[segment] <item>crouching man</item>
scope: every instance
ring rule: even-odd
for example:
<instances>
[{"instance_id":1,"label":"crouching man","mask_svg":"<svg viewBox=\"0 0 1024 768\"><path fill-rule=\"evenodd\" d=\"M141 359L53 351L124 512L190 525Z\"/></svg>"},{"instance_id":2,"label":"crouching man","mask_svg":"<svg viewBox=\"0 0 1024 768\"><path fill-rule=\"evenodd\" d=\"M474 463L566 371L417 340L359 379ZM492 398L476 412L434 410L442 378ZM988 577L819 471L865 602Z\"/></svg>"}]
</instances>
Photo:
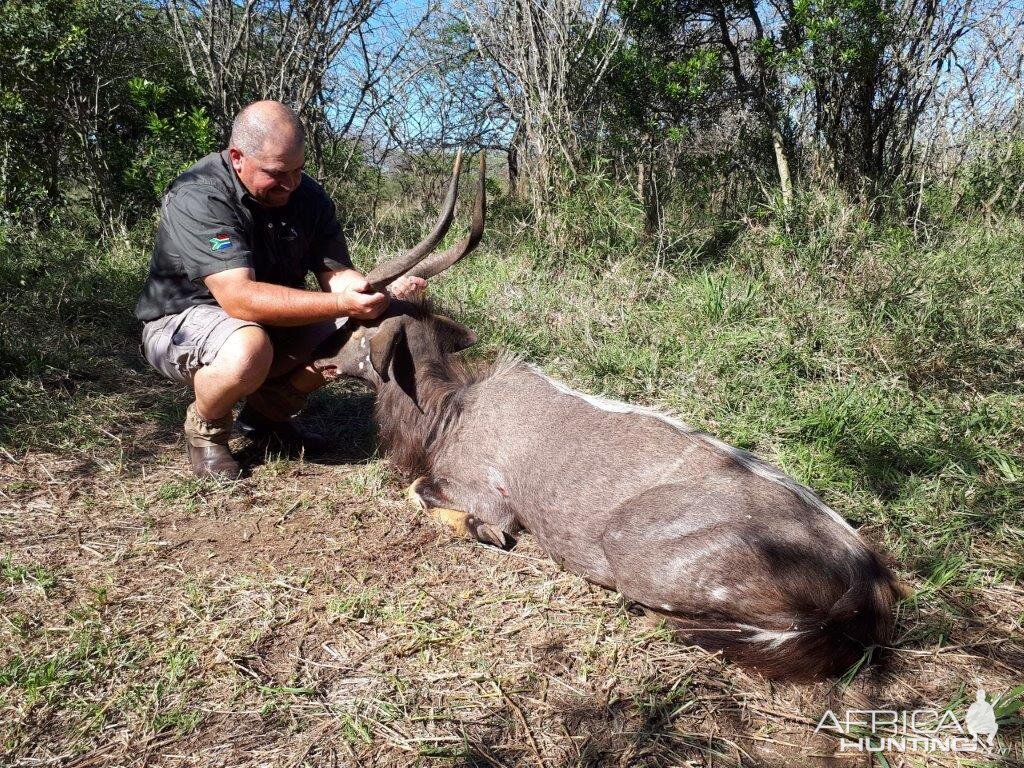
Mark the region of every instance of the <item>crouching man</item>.
<instances>
[{"instance_id":1,"label":"crouching man","mask_svg":"<svg viewBox=\"0 0 1024 768\"><path fill-rule=\"evenodd\" d=\"M309 363L314 349L349 318L372 319L386 311L389 295L371 290L360 272L353 269L332 201L320 185L304 173L304 129L294 112L280 102L264 101L245 107L235 119L228 149L202 159L172 182L164 198L148 279L135 311L142 323L143 348L147 361L164 376L193 386L196 400L188 406L184 430L192 470L198 477L236 478L240 471L228 448L235 404L246 399L237 421L238 430L256 439L278 439L284 446L314 448L320 439L302 431L292 422L311 392L327 382ZM423 290L425 280L404 277L391 286L390 295L401 297ZM306 290L306 277L312 272L321 290Z\"/></svg>"}]
</instances>

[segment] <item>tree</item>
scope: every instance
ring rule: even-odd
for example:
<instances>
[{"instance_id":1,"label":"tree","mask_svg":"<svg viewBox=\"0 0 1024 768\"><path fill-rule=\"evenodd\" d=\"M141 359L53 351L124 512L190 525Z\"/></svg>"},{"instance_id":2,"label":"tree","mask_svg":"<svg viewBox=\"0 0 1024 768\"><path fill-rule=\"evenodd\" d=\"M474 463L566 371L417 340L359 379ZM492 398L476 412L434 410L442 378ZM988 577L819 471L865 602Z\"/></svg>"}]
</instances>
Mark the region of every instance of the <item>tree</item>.
<instances>
[{"instance_id":1,"label":"tree","mask_svg":"<svg viewBox=\"0 0 1024 768\"><path fill-rule=\"evenodd\" d=\"M160 0L181 58L193 80L207 99L207 106L223 138L227 138L234 117L242 107L258 99L275 99L290 104L307 123L316 124L326 119L329 71L346 44L381 7L382 0L228 0Z\"/></svg>"},{"instance_id":2,"label":"tree","mask_svg":"<svg viewBox=\"0 0 1024 768\"><path fill-rule=\"evenodd\" d=\"M526 180L525 191L541 215L549 210L553 201L569 193L588 156L588 142L597 137L593 127L594 101L623 34L610 17L611 0L474 0L460 9L482 60L488 64L493 89L514 125L509 152Z\"/></svg>"},{"instance_id":3,"label":"tree","mask_svg":"<svg viewBox=\"0 0 1024 768\"><path fill-rule=\"evenodd\" d=\"M30 221L43 221L71 195L85 194L100 224L108 231L124 217L151 208L157 194L161 169L181 156L181 147L193 149L204 141L204 122L153 8L130 0L36 0L27 3L5 2L0 8L0 49L7 53L0 60L0 133L3 137L3 161L0 165L0 193L6 214ZM159 163L143 157L146 145L152 150L160 144ZM167 129L168 120L185 128Z\"/></svg>"}]
</instances>

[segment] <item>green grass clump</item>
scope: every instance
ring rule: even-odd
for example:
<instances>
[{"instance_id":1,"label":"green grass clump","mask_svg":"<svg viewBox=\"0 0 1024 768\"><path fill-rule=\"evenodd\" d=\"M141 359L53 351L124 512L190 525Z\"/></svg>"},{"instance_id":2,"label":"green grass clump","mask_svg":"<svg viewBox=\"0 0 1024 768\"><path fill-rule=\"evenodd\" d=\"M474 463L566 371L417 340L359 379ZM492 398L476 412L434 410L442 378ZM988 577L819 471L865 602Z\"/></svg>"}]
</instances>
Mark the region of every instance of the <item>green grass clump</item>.
<instances>
[{"instance_id":1,"label":"green grass clump","mask_svg":"<svg viewBox=\"0 0 1024 768\"><path fill-rule=\"evenodd\" d=\"M28 565L14 562L10 555L0 556L0 578L6 581L9 586L15 589L26 586L34 586L46 594L58 584L58 576L40 565Z\"/></svg>"},{"instance_id":2,"label":"green grass clump","mask_svg":"<svg viewBox=\"0 0 1024 768\"><path fill-rule=\"evenodd\" d=\"M979 585L1019 581L1024 570L1020 530L1024 496L1024 420L1020 419L1024 360L1024 286L1019 265L1024 220L1007 215L998 225L963 217L919 229L877 221L834 196L805 196L791 211L755 210L741 222L702 222L667 239L645 239L630 198L597 186L564 201L545 230L522 205L498 197L482 249L433 283L432 291L449 312L480 331L483 357L510 350L589 392L666 409L736 445L758 451L815 489L844 516L865 527L911 571L930 581L937 568L951 570L941 589L969 591ZM13 455L37 448L128 453L125 435L147 425L176 435L186 399L182 388L162 385L139 358L132 308L145 274L150 234L149 230L100 246L77 232L53 231L19 239L0 231L6 257L0 267L4 311L0 315L0 446ZM422 212L391 206L375 236L352 237L364 265L422 235ZM393 479L376 464L350 477L353 491L372 497ZM157 500L189 503L197 489L188 483L166 482L157 488ZM447 240L460 238L467 222L460 218Z\"/></svg>"},{"instance_id":3,"label":"green grass clump","mask_svg":"<svg viewBox=\"0 0 1024 768\"><path fill-rule=\"evenodd\" d=\"M94 448L119 449L117 435L123 424L143 416L149 421L180 421L184 418L161 416L178 408L167 399L154 399L146 388L145 364L138 352L138 324L132 312L146 273L151 225L147 223L140 230L102 244L88 222L71 221L44 232L18 232L0 227L0 325L0 445L15 456L31 446L86 453Z\"/></svg>"}]
</instances>

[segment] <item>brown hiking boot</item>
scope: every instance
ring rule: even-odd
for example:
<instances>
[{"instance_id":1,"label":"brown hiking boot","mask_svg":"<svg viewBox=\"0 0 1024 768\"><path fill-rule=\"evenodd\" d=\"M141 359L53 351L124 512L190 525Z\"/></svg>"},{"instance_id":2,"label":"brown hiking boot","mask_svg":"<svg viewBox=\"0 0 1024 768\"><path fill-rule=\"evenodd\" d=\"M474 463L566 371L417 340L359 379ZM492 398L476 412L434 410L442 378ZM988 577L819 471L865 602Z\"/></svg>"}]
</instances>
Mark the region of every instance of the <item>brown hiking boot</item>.
<instances>
[{"instance_id":1,"label":"brown hiking boot","mask_svg":"<svg viewBox=\"0 0 1024 768\"><path fill-rule=\"evenodd\" d=\"M271 448L279 447L290 453L303 450L310 455L325 450L329 445L327 440L291 419L283 421L272 421L247 404L239 414L235 423L236 431L256 442L265 443Z\"/></svg>"},{"instance_id":2,"label":"brown hiking boot","mask_svg":"<svg viewBox=\"0 0 1024 768\"><path fill-rule=\"evenodd\" d=\"M307 401L307 395L298 391L288 380L277 379L263 384L259 389L247 396L245 405L236 421L236 431L258 442L266 442L269 448L279 447L288 452L303 450L311 454L327 449L329 443L323 438L300 425L292 418L301 411Z\"/></svg>"},{"instance_id":3,"label":"brown hiking boot","mask_svg":"<svg viewBox=\"0 0 1024 768\"><path fill-rule=\"evenodd\" d=\"M184 427L187 451L194 474L201 478L207 477L219 480L236 480L242 471L231 455L228 446L233 420L231 413L219 419L213 420L205 420L199 415L194 402L187 409Z\"/></svg>"},{"instance_id":4,"label":"brown hiking boot","mask_svg":"<svg viewBox=\"0 0 1024 768\"><path fill-rule=\"evenodd\" d=\"M306 403L308 396L298 390L286 379L279 378L274 380L265 382L255 391L246 397L246 405L244 410L250 412L254 410L259 413L264 420L271 422L283 423L288 421L302 410Z\"/></svg>"}]
</instances>

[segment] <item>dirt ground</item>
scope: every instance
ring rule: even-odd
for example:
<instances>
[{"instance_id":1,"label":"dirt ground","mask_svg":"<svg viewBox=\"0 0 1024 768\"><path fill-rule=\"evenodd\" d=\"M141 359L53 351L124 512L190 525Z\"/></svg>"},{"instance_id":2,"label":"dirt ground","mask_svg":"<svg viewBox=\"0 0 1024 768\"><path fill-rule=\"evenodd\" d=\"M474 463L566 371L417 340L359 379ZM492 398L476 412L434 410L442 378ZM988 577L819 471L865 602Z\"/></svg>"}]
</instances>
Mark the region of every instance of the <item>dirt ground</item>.
<instances>
[{"instance_id":1,"label":"dirt ground","mask_svg":"<svg viewBox=\"0 0 1024 768\"><path fill-rule=\"evenodd\" d=\"M167 419L146 419L129 413L103 444L73 452L8 452L0 458L0 764L12 766L510 766L826 766L1023 765L1019 720L1001 729L994 750L957 754L889 751L880 756L841 750L838 735L814 729L827 709L952 709L961 717L978 685L999 695L1022 683L1024 592L1014 587L990 590L975 604L939 608L926 584L902 609L898 642L883 664L846 680L799 686L767 682L711 655L671 642L661 627L627 612L616 597L558 569L526 535L509 554L459 538L427 519L402 495L407 482L376 456L367 395L352 390L322 397L318 425L334 432L338 450L317 459L268 455L239 440L250 474L227 488L191 481L175 421L186 400L167 386L150 394L166 406Z\"/></svg>"}]
</instances>

